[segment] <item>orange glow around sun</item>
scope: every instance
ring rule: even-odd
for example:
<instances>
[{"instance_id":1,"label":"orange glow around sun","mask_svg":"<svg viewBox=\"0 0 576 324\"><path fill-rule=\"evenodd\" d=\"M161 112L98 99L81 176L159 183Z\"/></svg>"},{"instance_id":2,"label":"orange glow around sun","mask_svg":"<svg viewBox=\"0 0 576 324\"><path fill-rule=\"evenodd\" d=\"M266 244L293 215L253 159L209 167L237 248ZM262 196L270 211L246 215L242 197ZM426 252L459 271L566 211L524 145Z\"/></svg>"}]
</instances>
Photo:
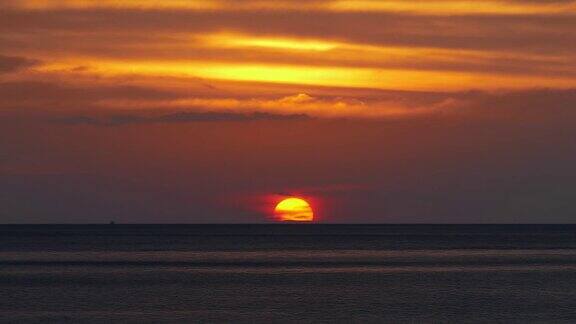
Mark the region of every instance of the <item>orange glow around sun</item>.
<instances>
[{"instance_id":1,"label":"orange glow around sun","mask_svg":"<svg viewBox=\"0 0 576 324\"><path fill-rule=\"evenodd\" d=\"M283 200L276 205L274 212L278 220L286 222L310 222L314 220L314 214L310 204L306 201L300 198L291 197Z\"/></svg>"}]
</instances>

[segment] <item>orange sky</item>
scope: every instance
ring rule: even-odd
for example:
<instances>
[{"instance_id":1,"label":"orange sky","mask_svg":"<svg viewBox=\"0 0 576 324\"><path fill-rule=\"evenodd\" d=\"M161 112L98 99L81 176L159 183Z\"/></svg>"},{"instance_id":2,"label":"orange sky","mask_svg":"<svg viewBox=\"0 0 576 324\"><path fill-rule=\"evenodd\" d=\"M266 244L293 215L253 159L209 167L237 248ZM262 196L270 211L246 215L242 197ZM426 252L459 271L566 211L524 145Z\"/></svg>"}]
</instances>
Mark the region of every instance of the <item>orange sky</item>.
<instances>
[{"instance_id":1,"label":"orange sky","mask_svg":"<svg viewBox=\"0 0 576 324\"><path fill-rule=\"evenodd\" d=\"M191 207L197 212L192 221L258 221L268 217L249 204L263 197L300 194L317 200L322 221L361 222L457 221L464 212L469 222L497 221L498 210L508 210L511 216L504 221L538 221L551 207L564 222L576 209L561 199L574 174L576 85L576 1L488 0L160 0L1 0L0 5L0 190L11 198L0 197L0 218L29 213L31 221L49 221L54 214L62 213L61 221L99 221L99 215L115 210L118 218L145 215L133 221L159 222L166 221L186 222ZM94 213L81 220L73 218L90 205Z\"/></svg>"}]
</instances>

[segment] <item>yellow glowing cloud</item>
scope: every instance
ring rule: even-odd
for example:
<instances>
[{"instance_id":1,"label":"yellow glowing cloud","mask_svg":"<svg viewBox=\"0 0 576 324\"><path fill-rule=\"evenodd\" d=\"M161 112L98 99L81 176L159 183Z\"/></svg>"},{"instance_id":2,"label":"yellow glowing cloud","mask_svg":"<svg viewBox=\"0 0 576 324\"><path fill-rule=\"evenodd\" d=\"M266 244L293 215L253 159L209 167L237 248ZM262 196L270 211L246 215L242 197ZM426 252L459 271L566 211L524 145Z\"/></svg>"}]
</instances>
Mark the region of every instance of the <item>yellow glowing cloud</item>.
<instances>
[{"instance_id":1,"label":"yellow glowing cloud","mask_svg":"<svg viewBox=\"0 0 576 324\"><path fill-rule=\"evenodd\" d=\"M231 48L241 50L240 56L270 62L292 62L301 64L307 62L311 65L326 65L329 61L331 65L366 67L414 65L416 62L433 64L439 61L445 69L447 63L475 63L489 62L505 57L506 60L512 60L516 58L542 60L541 56L525 53L515 54L473 50L418 47L384 46L317 39L305 39L282 37L263 37L254 35L235 33L216 33L193 37L195 45L214 50L218 53ZM267 52L260 49L271 49L273 52ZM545 59L550 60L550 54Z\"/></svg>"},{"instance_id":2,"label":"yellow glowing cloud","mask_svg":"<svg viewBox=\"0 0 576 324\"><path fill-rule=\"evenodd\" d=\"M246 35L230 33L218 33L220 34L215 34L199 37L206 45L216 47L257 47L279 49L303 51L326 51L334 49L342 44L319 40L282 38L282 37L273 38L267 37L257 37Z\"/></svg>"},{"instance_id":3,"label":"yellow glowing cloud","mask_svg":"<svg viewBox=\"0 0 576 324\"><path fill-rule=\"evenodd\" d=\"M14 7L39 10L48 9L122 8L151 9L222 10L272 10L276 11L287 10L352 11L381 11L432 14L535 14L566 13L576 9L576 5L572 3L524 3L493 0L434 0L412 1L390 0L330 0L306 3L302 1L288 0L267 1L263 0L238 1L204 0L126 0L122 1L114 0L9 0L5 5Z\"/></svg>"},{"instance_id":4,"label":"yellow glowing cloud","mask_svg":"<svg viewBox=\"0 0 576 324\"><path fill-rule=\"evenodd\" d=\"M435 0L413 1L385 0L335 0L328 5L330 9L338 11L384 11L409 12L427 14L533 14L556 13L567 12L576 9L575 3L516 3L494 0Z\"/></svg>"},{"instance_id":5,"label":"yellow glowing cloud","mask_svg":"<svg viewBox=\"0 0 576 324\"><path fill-rule=\"evenodd\" d=\"M146 9L169 9L214 10L222 7L217 1L211 0L126 0L122 1L114 0L13 0L7 3L14 7L33 10L56 9L77 9L100 8L123 8Z\"/></svg>"},{"instance_id":6,"label":"yellow glowing cloud","mask_svg":"<svg viewBox=\"0 0 576 324\"><path fill-rule=\"evenodd\" d=\"M42 72L59 72L72 71L78 66L87 66L87 72L106 76L129 75L182 77L234 81L266 82L273 83L358 88L455 91L465 89L505 89L546 86L567 87L576 86L576 80L572 78L557 78L533 76L524 76L438 71L425 71L401 69L385 69L369 68L308 66L304 65L258 64L230 63L195 61L189 62L167 61L117 61L94 60L76 62L47 64L37 69Z\"/></svg>"},{"instance_id":7,"label":"yellow glowing cloud","mask_svg":"<svg viewBox=\"0 0 576 324\"><path fill-rule=\"evenodd\" d=\"M413 56L417 55L422 56L436 55L449 56L477 53L476 54L482 53L468 50L451 50L436 48L431 48L379 46L346 42L307 38L269 37L237 33L216 33L200 36L195 36L194 39L199 41L204 47L221 48L248 48L252 47L300 51L325 52L341 52L346 55L354 55L358 57L352 57L360 60L364 58L368 55L378 56L384 59L390 55L404 56L409 55ZM320 53L321 57L326 54Z\"/></svg>"}]
</instances>

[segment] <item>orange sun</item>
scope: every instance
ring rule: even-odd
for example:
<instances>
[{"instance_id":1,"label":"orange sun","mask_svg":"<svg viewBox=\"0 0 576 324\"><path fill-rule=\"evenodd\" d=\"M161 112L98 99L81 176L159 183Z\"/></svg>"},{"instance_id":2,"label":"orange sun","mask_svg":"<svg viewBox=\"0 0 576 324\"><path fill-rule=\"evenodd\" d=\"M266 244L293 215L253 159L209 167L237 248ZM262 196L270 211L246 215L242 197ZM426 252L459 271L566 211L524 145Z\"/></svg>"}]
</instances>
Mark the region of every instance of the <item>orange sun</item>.
<instances>
[{"instance_id":1,"label":"orange sun","mask_svg":"<svg viewBox=\"0 0 576 324\"><path fill-rule=\"evenodd\" d=\"M275 206L275 214L280 221L305 222L310 222L314 220L314 214L310 204L306 201L300 198L291 197L283 200Z\"/></svg>"}]
</instances>

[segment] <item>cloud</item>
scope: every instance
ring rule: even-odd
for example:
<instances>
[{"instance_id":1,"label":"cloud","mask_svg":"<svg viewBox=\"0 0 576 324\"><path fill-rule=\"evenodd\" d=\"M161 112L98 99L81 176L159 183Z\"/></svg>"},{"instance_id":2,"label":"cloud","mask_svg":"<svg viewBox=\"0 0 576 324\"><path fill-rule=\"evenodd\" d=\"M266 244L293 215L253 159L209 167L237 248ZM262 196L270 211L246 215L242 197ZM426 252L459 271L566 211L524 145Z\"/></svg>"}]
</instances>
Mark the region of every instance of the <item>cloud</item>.
<instances>
[{"instance_id":1,"label":"cloud","mask_svg":"<svg viewBox=\"0 0 576 324\"><path fill-rule=\"evenodd\" d=\"M365 97L317 97L302 93L274 100L253 100L245 102L246 106L257 107L264 110L279 111L296 111L309 114L313 116L330 118L335 117L370 119L444 118L491 119L510 120L511 118L537 120L572 118L576 118L576 89L547 89L543 88L509 91L486 91L440 92L432 93L412 91L398 92L391 91Z\"/></svg>"},{"instance_id":2,"label":"cloud","mask_svg":"<svg viewBox=\"0 0 576 324\"><path fill-rule=\"evenodd\" d=\"M173 93L143 87L118 85L112 86L99 85L87 86L73 86L62 83L54 82L30 81L18 81L16 82L6 82L0 83L0 95L7 100L19 100L29 98L31 94L36 97L40 97L48 99L69 100L76 100L80 99L91 100L104 98L151 99L162 99L174 97Z\"/></svg>"},{"instance_id":3,"label":"cloud","mask_svg":"<svg viewBox=\"0 0 576 324\"><path fill-rule=\"evenodd\" d=\"M311 93L299 92L283 96L271 95L251 96L258 88L244 88L235 91L212 93L200 84L200 91L185 89L160 90L149 86L119 85L72 85L56 82L0 82L0 110L3 116L54 117L66 123L104 125L119 125L135 123L170 122L281 120L297 120L309 118L388 119L433 118L485 118L507 120L514 118L524 119L571 118L576 115L576 89L530 89L514 91L473 91L451 92L391 91L359 91L347 93L338 89L312 89Z\"/></svg>"},{"instance_id":4,"label":"cloud","mask_svg":"<svg viewBox=\"0 0 576 324\"><path fill-rule=\"evenodd\" d=\"M285 115L262 112L256 112L244 114L237 113L215 112L183 112L175 114L167 115L155 119L160 122L186 122L209 121L260 121L265 120L270 121L293 120L305 120L311 118L304 114L291 114Z\"/></svg>"},{"instance_id":5,"label":"cloud","mask_svg":"<svg viewBox=\"0 0 576 324\"><path fill-rule=\"evenodd\" d=\"M73 85L54 80L56 81L20 81L0 82L0 113L4 111L14 111L31 114L47 112L54 110L83 110L96 108L99 101L116 99L135 100L164 100L177 98L181 95L171 92L148 87L128 85L103 85L98 83Z\"/></svg>"},{"instance_id":6,"label":"cloud","mask_svg":"<svg viewBox=\"0 0 576 324\"><path fill-rule=\"evenodd\" d=\"M514 14L506 15L485 15L443 16L413 15L396 12L309 12L287 11L274 12L258 11L218 11L208 14L204 12L167 10L136 10L100 9L76 11L59 10L45 11L21 11L5 10L0 17L5 22L0 28L5 33L31 33L41 30L47 38L51 38L52 33L61 31L81 33L109 33L134 31L143 32L151 36L162 34L204 33L225 30L271 36L288 36L340 40L356 43L396 46L492 50L501 50L518 52L529 51L544 53L553 50L557 53L568 53L576 47L572 31L576 25L576 21L571 13L532 15Z\"/></svg>"},{"instance_id":7,"label":"cloud","mask_svg":"<svg viewBox=\"0 0 576 324\"><path fill-rule=\"evenodd\" d=\"M144 123L180 123L203 122L240 122L263 121L298 121L311 119L306 114L293 114L285 115L261 112L246 113L220 112L181 112L157 116L122 115L99 117L94 117L82 116L58 118L54 120L59 123L70 124L82 124L102 126L117 126L129 124Z\"/></svg>"},{"instance_id":8,"label":"cloud","mask_svg":"<svg viewBox=\"0 0 576 324\"><path fill-rule=\"evenodd\" d=\"M15 72L24 69L37 65L40 63L38 60L31 59L23 57L0 55L0 74L7 73Z\"/></svg>"},{"instance_id":9,"label":"cloud","mask_svg":"<svg viewBox=\"0 0 576 324\"><path fill-rule=\"evenodd\" d=\"M518 12L528 13L541 12L553 13L571 9L573 1L565 0L529 0L525 1L515 0L449 0L431 1L415 4L407 1L389 0L309 0L305 2L294 0L197 0L192 1L174 0L165 0L160 2L152 0L126 1L122 2L111 0L90 1L32 0L4 0L0 7L16 9L39 10L71 9L76 10L84 10L104 8L109 9L162 10L225 11L237 11L256 10L273 12L286 10L295 11L396 11L415 13L442 14L460 14L473 12L503 14Z\"/></svg>"},{"instance_id":10,"label":"cloud","mask_svg":"<svg viewBox=\"0 0 576 324\"><path fill-rule=\"evenodd\" d=\"M296 1L259 1L279 10L254 10L254 1L224 2L227 7L248 7L242 10L203 10L169 9L155 1L149 1L149 5L124 6L115 1L104 1L78 8L63 8L67 2L56 1L42 2L56 4L37 10L24 10L15 5L0 12L0 47L8 49L15 55L37 57L47 63L34 71L56 74L61 73L64 66L85 66L87 71L104 78L120 75L137 78L166 77L185 79L204 78L211 85L216 80L226 80L390 89L456 91L478 87L486 88L571 87L576 86L576 41L574 33L576 22L573 10L554 12L543 10L510 12L510 6L547 8L552 5L573 5L567 1L433 1L438 7L455 6L466 8L507 8L504 12L492 13L471 11L464 14L439 15L424 4L405 4L401 1L361 1L355 3L370 3L417 7L418 14L401 10L306 10L296 8L286 9L281 4L292 3L294 8L303 5ZM330 6L335 1L315 1L314 6ZM189 1L167 1L185 6ZM69 73L69 81L75 79L79 73Z\"/></svg>"},{"instance_id":11,"label":"cloud","mask_svg":"<svg viewBox=\"0 0 576 324\"><path fill-rule=\"evenodd\" d=\"M576 89L532 89L530 90L501 92L491 92L473 91L454 94L437 103L436 108L446 114L463 117L471 119L476 118L485 118L505 120L515 119L522 120L544 121L553 119L558 120L570 120L576 117Z\"/></svg>"}]
</instances>

